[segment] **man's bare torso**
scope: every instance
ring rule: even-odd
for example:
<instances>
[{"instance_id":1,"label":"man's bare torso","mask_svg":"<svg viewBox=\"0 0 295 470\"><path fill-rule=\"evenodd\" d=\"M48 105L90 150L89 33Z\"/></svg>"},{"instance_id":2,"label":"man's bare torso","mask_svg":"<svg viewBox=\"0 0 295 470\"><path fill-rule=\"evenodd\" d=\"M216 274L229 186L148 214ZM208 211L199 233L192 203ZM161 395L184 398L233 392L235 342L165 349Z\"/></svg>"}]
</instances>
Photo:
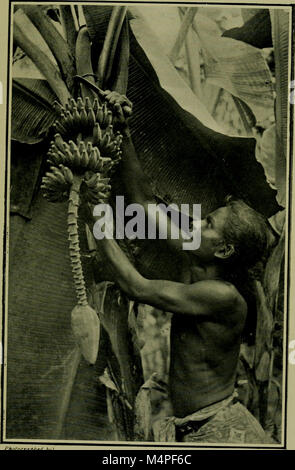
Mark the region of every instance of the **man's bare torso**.
<instances>
[{"instance_id":1,"label":"man's bare torso","mask_svg":"<svg viewBox=\"0 0 295 470\"><path fill-rule=\"evenodd\" d=\"M171 326L171 340L170 385L170 394L175 415L179 417L183 417L227 397L233 392L240 346L241 334L243 330L247 311L246 304L243 298L239 295L240 299L234 311L215 315L214 319L210 318L201 320L192 315L173 315Z\"/></svg>"}]
</instances>

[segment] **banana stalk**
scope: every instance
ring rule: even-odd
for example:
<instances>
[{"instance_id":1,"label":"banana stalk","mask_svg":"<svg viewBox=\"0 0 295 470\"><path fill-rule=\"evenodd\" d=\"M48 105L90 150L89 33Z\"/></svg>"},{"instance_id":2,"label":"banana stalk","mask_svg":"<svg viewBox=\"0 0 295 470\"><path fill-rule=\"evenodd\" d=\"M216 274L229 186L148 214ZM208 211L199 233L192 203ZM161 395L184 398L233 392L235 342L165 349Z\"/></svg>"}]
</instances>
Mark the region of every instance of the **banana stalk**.
<instances>
[{"instance_id":1,"label":"banana stalk","mask_svg":"<svg viewBox=\"0 0 295 470\"><path fill-rule=\"evenodd\" d=\"M70 191L68 210L68 221L69 249L75 288L78 300L78 304L74 308L71 315L71 321L72 329L84 357L90 364L95 364L98 352L100 332L100 323L97 314L88 304L84 278L83 273L80 255L78 228L78 211L80 198L79 194L82 181L82 177L74 176Z\"/></svg>"},{"instance_id":2,"label":"banana stalk","mask_svg":"<svg viewBox=\"0 0 295 470\"><path fill-rule=\"evenodd\" d=\"M47 80L50 86L59 99L61 103L66 103L70 96L68 89L61 77L59 71L43 51L34 43L28 38L22 27L21 17L15 14L13 32L15 41L18 45L33 62Z\"/></svg>"},{"instance_id":3,"label":"banana stalk","mask_svg":"<svg viewBox=\"0 0 295 470\"><path fill-rule=\"evenodd\" d=\"M111 71L116 50L119 37L125 16L127 11L127 7L115 6L113 8L106 35L102 51L100 55L96 74L98 77L98 81L100 86L106 84L110 76Z\"/></svg>"},{"instance_id":4,"label":"banana stalk","mask_svg":"<svg viewBox=\"0 0 295 470\"><path fill-rule=\"evenodd\" d=\"M65 34L70 53L71 53L72 57L75 57L75 46L76 42L77 32L74 19L73 16L71 6L66 5L62 5L58 8L60 9L61 21Z\"/></svg>"},{"instance_id":5,"label":"banana stalk","mask_svg":"<svg viewBox=\"0 0 295 470\"><path fill-rule=\"evenodd\" d=\"M68 221L69 249L74 282L78 303L74 308L71 315L72 330L84 357L89 363L94 364L98 353L100 330L100 324L97 314L88 304L80 254L78 230L78 213L80 201L80 191L83 183L84 189L84 196L87 202L94 204L107 201L111 189L108 176L115 164L119 161L121 153L121 137L119 133L114 134L112 127L112 113L105 104L101 107L97 98L92 101L87 96L85 100L78 98L76 102L72 97L63 107L56 102L56 111L59 117L55 124L55 128L60 130L51 142L48 154L50 169L42 180L42 187L45 197L51 202L61 202L68 199Z\"/></svg>"},{"instance_id":6,"label":"banana stalk","mask_svg":"<svg viewBox=\"0 0 295 470\"><path fill-rule=\"evenodd\" d=\"M70 53L68 44L67 43L55 27L52 22L44 12L36 5L22 5L22 8L32 22L36 27L49 47L55 58L63 78L64 78L68 88L72 93L74 84L73 77L75 74L75 70L73 62L73 58Z\"/></svg>"},{"instance_id":7,"label":"banana stalk","mask_svg":"<svg viewBox=\"0 0 295 470\"><path fill-rule=\"evenodd\" d=\"M76 62L77 74L87 78L95 86L95 81L92 67L91 56L91 46L89 34L86 26L82 26L79 31L76 43ZM81 90L83 98L89 97L92 101L94 98L94 92L82 83L81 86Z\"/></svg>"}]
</instances>

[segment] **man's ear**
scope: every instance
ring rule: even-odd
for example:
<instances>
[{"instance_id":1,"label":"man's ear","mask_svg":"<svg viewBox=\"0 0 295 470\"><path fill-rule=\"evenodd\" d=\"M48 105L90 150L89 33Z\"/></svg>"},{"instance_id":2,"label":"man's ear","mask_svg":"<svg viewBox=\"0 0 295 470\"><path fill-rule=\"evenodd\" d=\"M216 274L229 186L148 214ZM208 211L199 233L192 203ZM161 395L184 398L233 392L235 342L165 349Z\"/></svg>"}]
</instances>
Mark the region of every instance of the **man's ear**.
<instances>
[{"instance_id":1,"label":"man's ear","mask_svg":"<svg viewBox=\"0 0 295 470\"><path fill-rule=\"evenodd\" d=\"M234 245L232 244L223 243L219 248L215 251L214 256L220 259L226 259L233 255L235 251Z\"/></svg>"}]
</instances>

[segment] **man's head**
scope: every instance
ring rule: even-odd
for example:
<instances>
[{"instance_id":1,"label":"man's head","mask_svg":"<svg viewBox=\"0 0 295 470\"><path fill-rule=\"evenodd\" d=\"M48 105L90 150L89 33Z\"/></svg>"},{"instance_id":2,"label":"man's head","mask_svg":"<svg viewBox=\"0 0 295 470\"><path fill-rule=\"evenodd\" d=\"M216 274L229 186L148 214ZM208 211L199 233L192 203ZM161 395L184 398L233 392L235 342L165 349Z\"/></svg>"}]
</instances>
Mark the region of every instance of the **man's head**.
<instances>
[{"instance_id":1,"label":"man's head","mask_svg":"<svg viewBox=\"0 0 295 470\"><path fill-rule=\"evenodd\" d=\"M242 265L244 269L250 268L255 265L258 261L262 260L266 253L268 244L268 228L265 218L241 200L235 200L228 196L225 201L225 206L221 207L209 214L206 218L202 219L201 226L201 247L194 253L204 262L211 262L222 261L226 264L233 266Z\"/></svg>"}]
</instances>

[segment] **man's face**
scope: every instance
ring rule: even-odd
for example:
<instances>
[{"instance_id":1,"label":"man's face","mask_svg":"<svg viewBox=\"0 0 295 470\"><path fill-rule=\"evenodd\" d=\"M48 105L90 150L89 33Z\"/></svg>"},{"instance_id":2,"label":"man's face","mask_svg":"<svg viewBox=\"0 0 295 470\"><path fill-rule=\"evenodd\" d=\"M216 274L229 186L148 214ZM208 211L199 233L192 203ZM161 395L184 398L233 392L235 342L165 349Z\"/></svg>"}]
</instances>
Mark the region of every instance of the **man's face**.
<instances>
[{"instance_id":1,"label":"man's face","mask_svg":"<svg viewBox=\"0 0 295 470\"><path fill-rule=\"evenodd\" d=\"M213 261L215 257L216 250L223 244L223 231L224 227L229 211L229 207L221 207L211 213L201 220L201 244L198 250L195 251L194 254L205 262Z\"/></svg>"}]
</instances>

